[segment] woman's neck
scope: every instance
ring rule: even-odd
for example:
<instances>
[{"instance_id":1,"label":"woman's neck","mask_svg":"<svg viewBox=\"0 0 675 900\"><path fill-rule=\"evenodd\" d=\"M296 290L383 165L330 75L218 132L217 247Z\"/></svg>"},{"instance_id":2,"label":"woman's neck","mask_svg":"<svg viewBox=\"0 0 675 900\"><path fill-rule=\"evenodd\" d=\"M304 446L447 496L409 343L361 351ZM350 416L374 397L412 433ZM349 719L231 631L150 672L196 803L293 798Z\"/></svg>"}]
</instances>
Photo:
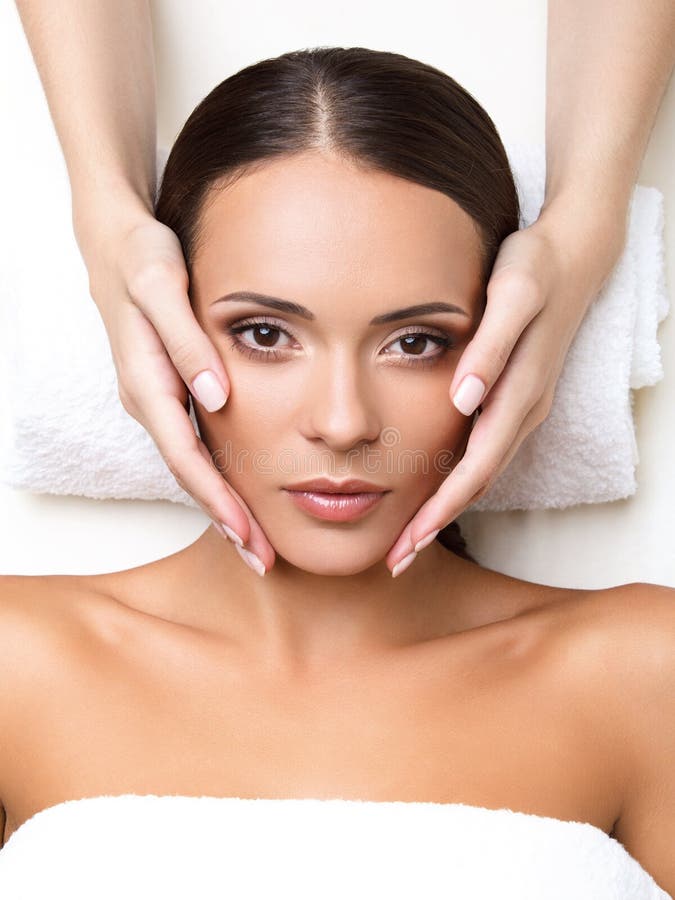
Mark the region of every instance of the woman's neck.
<instances>
[{"instance_id":1,"label":"woman's neck","mask_svg":"<svg viewBox=\"0 0 675 900\"><path fill-rule=\"evenodd\" d=\"M356 574L337 576L316 575L296 567L280 556L263 579L244 564L233 546L210 527L192 545L152 565L162 567L147 575L162 582L163 597L174 617L187 618L189 624L230 638L255 655L286 671L328 667L334 662L429 640L462 629L468 607L472 605L470 585L483 570L442 547L437 541L421 552L411 567L394 580L383 560Z\"/></svg>"}]
</instances>

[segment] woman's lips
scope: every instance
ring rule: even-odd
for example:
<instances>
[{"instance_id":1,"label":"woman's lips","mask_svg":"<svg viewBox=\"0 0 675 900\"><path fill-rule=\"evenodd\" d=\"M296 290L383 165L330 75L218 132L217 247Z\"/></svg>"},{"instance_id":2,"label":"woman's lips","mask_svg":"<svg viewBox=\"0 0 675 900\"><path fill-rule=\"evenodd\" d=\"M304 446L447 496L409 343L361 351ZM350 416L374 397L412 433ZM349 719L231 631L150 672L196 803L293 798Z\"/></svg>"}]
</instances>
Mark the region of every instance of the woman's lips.
<instances>
[{"instance_id":1,"label":"woman's lips","mask_svg":"<svg viewBox=\"0 0 675 900\"><path fill-rule=\"evenodd\" d=\"M353 521L362 517L379 502L387 491L367 493L340 493L292 490L284 489L298 507L320 519L335 521Z\"/></svg>"}]
</instances>

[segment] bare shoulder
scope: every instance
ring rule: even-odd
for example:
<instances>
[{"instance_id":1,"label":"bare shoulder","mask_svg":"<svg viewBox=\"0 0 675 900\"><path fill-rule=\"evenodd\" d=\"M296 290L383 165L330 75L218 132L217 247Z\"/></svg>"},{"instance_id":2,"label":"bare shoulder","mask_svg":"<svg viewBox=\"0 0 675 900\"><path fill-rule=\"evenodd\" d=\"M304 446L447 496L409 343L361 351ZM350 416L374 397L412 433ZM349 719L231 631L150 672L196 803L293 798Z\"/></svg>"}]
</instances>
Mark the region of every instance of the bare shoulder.
<instances>
[{"instance_id":1,"label":"bare shoulder","mask_svg":"<svg viewBox=\"0 0 675 900\"><path fill-rule=\"evenodd\" d=\"M70 676L82 662L95 658L97 644L95 639L96 627L114 631L114 626L96 624L115 620L112 615L101 615L101 611L111 607L111 602L94 589L88 576L45 576L1 575L0 580L0 737L0 847L2 847L5 824L6 799L13 795L17 776L12 774L21 770L14 748L20 745L22 734L32 730L45 707L45 697L63 697L68 685L73 680Z\"/></svg>"},{"instance_id":2,"label":"bare shoulder","mask_svg":"<svg viewBox=\"0 0 675 900\"><path fill-rule=\"evenodd\" d=\"M68 670L68 661L85 652L91 653L96 623L106 621L99 611L105 608L105 597L93 590L87 577L54 575L42 576L4 575L0 577L0 681L5 689L0 692L0 727L5 734L22 709L29 709L36 693L55 687L59 676ZM2 786L2 772L0 766L0 797Z\"/></svg>"},{"instance_id":3,"label":"bare shoulder","mask_svg":"<svg viewBox=\"0 0 675 900\"><path fill-rule=\"evenodd\" d=\"M657 704L675 700L675 588L642 582L636 582L605 589L571 593L570 598L559 604L551 605L553 641L556 650L567 657L574 656L570 670L576 672L580 680L585 680L594 703L604 701L620 715L629 711L629 719L622 724L628 729L631 723L638 734L643 733L645 723L640 717L636 706L648 701L651 709ZM667 712L661 705L661 715Z\"/></svg>"},{"instance_id":4,"label":"bare shoulder","mask_svg":"<svg viewBox=\"0 0 675 900\"><path fill-rule=\"evenodd\" d=\"M53 632L53 626L58 628L63 619L58 615L61 604L50 604L50 578L45 576L31 576L5 575L0 577L0 664L3 681L22 663L19 668L29 665L42 640L47 639ZM53 595L58 602L59 591Z\"/></svg>"},{"instance_id":5,"label":"bare shoulder","mask_svg":"<svg viewBox=\"0 0 675 900\"><path fill-rule=\"evenodd\" d=\"M588 639L581 641L590 653L595 645L599 663L595 670L599 673L596 700L614 717L616 752L624 757L626 776L621 814L613 834L666 892L675 896L675 855L672 848L675 831L675 648L675 587L639 582L590 593L589 605L597 618L589 616L585 631Z\"/></svg>"},{"instance_id":6,"label":"bare shoulder","mask_svg":"<svg viewBox=\"0 0 675 900\"><path fill-rule=\"evenodd\" d=\"M64 669L69 656L91 646L96 633L114 632L116 619L113 613L120 606L100 590L95 578L87 576L55 575L1 575L0 580L0 674L3 684L11 683L13 690L0 692L0 713L8 712L3 707L9 702L16 708L22 690L28 690L38 674L38 668L46 664L58 663L57 671Z\"/></svg>"},{"instance_id":7,"label":"bare shoulder","mask_svg":"<svg viewBox=\"0 0 675 900\"><path fill-rule=\"evenodd\" d=\"M0 639L3 644L2 649L7 651L11 635L8 629L21 629L27 637L30 630L36 637L39 633L53 633L53 628L63 627L72 623L78 604L85 595L92 596L91 578L84 576L55 575L0 575ZM14 637L18 636L14 631Z\"/></svg>"},{"instance_id":8,"label":"bare shoulder","mask_svg":"<svg viewBox=\"0 0 675 900\"><path fill-rule=\"evenodd\" d=\"M604 663L620 666L630 663L632 669L637 666L646 674L658 661L659 651L672 656L675 639L675 588L642 582L635 582L597 590L571 590L559 589L539 609L551 615L551 636L565 644L573 641L580 663L585 659L585 650L589 651L589 658L596 661L601 658ZM612 669L612 677L620 676L620 671Z\"/></svg>"},{"instance_id":9,"label":"bare shoulder","mask_svg":"<svg viewBox=\"0 0 675 900\"><path fill-rule=\"evenodd\" d=\"M0 575L0 679L4 685L9 685L12 689L0 692L0 712L2 727L6 727L13 710L18 710L38 678L45 673L44 664L60 651L63 657L67 653L68 638L73 632L76 605L73 601L77 593L76 583L58 576L30 576Z\"/></svg>"},{"instance_id":10,"label":"bare shoulder","mask_svg":"<svg viewBox=\"0 0 675 900\"><path fill-rule=\"evenodd\" d=\"M588 613L585 620L592 638L597 641L599 628L605 638L601 643L612 656L604 656L607 662L613 661L612 676L633 683L636 689L656 690L659 683L665 687L668 680L675 675L675 588L646 582L635 582L589 593Z\"/></svg>"},{"instance_id":11,"label":"bare shoulder","mask_svg":"<svg viewBox=\"0 0 675 900\"><path fill-rule=\"evenodd\" d=\"M45 658L52 656L47 648L58 644L58 632L64 622L49 605L48 579L41 576L2 575L0 579L0 683L2 687L0 694L0 848L3 844L6 819L6 798L10 796L12 751L16 736L24 727L24 711L32 708L31 701L37 685L49 684Z\"/></svg>"}]
</instances>

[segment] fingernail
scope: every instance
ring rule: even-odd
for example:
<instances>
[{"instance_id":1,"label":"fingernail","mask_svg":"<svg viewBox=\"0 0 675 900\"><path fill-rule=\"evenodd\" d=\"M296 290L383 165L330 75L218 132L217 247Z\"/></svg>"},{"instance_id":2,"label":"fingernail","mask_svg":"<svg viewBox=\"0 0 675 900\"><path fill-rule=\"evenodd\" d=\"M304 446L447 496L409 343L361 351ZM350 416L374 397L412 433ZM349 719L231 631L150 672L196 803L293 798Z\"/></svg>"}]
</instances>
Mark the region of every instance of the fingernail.
<instances>
[{"instance_id":1,"label":"fingernail","mask_svg":"<svg viewBox=\"0 0 675 900\"><path fill-rule=\"evenodd\" d=\"M392 577L396 577L404 571L414 560L417 554L416 552L412 552L397 563L394 567L392 571Z\"/></svg>"},{"instance_id":2,"label":"fingernail","mask_svg":"<svg viewBox=\"0 0 675 900\"><path fill-rule=\"evenodd\" d=\"M423 538L416 544L414 549L416 554L423 549L433 542L439 532L440 529L436 529L428 534Z\"/></svg>"},{"instance_id":3,"label":"fingernail","mask_svg":"<svg viewBox=\"0 0 675 900\"><path fill-rule=\"evenodd\" d=\"M222 527L229 538L236 544L243 547L243 541L241 537L224 523L221 523Z\"/></svg>"},{"instance_id":4,"label":"fingernail","mask_svg":"<svg viewBox=\"0 0 675 900\"><path fill-rule=\"evenodd\" d=\"M227 400L227 396L221 385L213 372L207 369L198 374L193 381L191 389L201 404L210 412L214 412L221 408Z\"/></svg>"},{"instance_id":5,"label":"fingernail","mask_svg":"<svg viewBox=\"0 0 675 900\"><path fill-rule=\"evenodd\" d=\"M235 543L235 548L245 563L259 575L264 576L265 574L265 569L264 565L257 555L241 547Z\"/></svg>"},{"instance_id":6,"label":"fingernail","mask_svg":"<svg viewBox=\"0 0 675 900\"><path fill-rule=\"evenodd\" d=\"M465 376L453 397L453 402L457 409L465 416L472 415L480 403L485 391L485 386L482 380L473 374Z\"/></svg>"}]
</instances>

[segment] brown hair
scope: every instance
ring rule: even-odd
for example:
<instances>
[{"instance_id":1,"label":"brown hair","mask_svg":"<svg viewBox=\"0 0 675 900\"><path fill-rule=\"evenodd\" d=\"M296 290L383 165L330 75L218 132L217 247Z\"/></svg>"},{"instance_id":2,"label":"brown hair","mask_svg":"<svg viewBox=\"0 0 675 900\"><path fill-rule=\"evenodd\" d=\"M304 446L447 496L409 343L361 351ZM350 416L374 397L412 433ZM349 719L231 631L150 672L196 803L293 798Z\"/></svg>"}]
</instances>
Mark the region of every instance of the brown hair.
<instances>
[{"instance_id":1,"label":"brown hair","mask_svg":"<svg viewBox=\"0 0 675 900\"><path fill-rule=\"evenodd\" d=\"M200 240L200 216L210 191L222 189L264 162L316 148L326 149L368 169L380 170L445 193L473 218L483 241L484 283L488 281L501 242L519 227L520 210L517 191L503 144L495 126L483 107L454 79L437 68L401 54L358 47L321 47L293 51L249 65L218 84L194 109L175 140L163 173L155 207L155 217L173 230L180 241L189 275ZM449 550L473 562L456 522L452 522L436 538Z\"/></svg>"}]
</instances>

